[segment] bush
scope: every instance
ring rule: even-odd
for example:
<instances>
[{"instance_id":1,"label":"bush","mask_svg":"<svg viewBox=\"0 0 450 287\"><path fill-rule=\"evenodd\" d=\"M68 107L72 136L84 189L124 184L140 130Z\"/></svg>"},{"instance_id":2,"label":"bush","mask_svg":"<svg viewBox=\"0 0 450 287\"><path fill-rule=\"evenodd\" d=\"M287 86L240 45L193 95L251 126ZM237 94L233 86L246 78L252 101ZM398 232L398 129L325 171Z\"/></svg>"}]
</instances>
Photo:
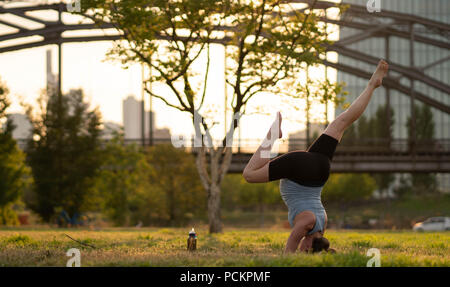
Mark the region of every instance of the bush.
<instances>
[{"instance_id":1,"label":"bush","mask_svg":"<svg viewBox=\"0 0 450 287\"><path fill-rule=\"evenodd\" d=\"M12 226L16 226L20 225L17 214L16 213L11 207L10 205L0 208L0 225Z\"/></svg>"},{"instance_id":2,"label":"bush","mask_svg":"<svg viewBox=\"0 0 450 287\"><path fill-rule=\"evenodd\" d=\"M372 195L376 188L376 182L370 175L366 174L334 174L330 176L330 177L323 190L323 197L324 201L331 202L337 202L342 204L370 198Z\"/></svg>"}]
</instances>

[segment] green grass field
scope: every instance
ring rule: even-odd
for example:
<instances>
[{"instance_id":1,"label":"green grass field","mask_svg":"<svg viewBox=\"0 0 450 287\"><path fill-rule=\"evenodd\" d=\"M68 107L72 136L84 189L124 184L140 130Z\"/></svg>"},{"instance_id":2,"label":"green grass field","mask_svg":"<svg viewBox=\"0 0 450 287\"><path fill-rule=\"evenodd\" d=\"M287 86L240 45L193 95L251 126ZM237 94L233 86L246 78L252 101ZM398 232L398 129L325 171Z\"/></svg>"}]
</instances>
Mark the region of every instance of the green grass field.
<instances>
[{"instance_id":1,"label":"green grass field","mask_svg":"<svg viewBox=\"0 0 450 287\"><path fill-rule=\"evenodd\" d=\"M281 254L290 230L282 229L225 229L224 233L209 235L206 229L198 228L198 250L194 252L186 252L187 229L169 228L151 228L147 229L108 229L100 231L69 229L0 229L0 266L65 266L68 259L66 253L69 248L78 248L81 252L81 266L365 266L370 258L366 254L369 248L379 248L381 256L381 266L450 266L450 232L432 233L414 233L410 231L345 231L329 230L326 235L338 254L301 254L285 255ZM95 247L87 247L68 238L64 233L77 240Z\"/></svg>"}]
</instances>

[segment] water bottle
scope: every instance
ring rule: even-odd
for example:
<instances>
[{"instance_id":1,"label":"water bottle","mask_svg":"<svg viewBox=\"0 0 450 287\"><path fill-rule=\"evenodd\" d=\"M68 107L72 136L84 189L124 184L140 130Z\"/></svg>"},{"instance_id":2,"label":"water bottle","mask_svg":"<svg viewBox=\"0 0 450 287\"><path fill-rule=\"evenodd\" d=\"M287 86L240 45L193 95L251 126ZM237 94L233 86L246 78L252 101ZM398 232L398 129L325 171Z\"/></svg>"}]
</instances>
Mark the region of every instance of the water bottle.
<instances>
[{"instance_id":1,"label":"water bottle","mask_svg":"<svg viewBox=\"0 0 450 287\"><path fill-rule=\"evenodd\" d=\"M189 233L189 236L187 242L187 248L189 251L193 251L196 250L197 237L195 231L193 227Z\"/></svg>"}]
</instances>

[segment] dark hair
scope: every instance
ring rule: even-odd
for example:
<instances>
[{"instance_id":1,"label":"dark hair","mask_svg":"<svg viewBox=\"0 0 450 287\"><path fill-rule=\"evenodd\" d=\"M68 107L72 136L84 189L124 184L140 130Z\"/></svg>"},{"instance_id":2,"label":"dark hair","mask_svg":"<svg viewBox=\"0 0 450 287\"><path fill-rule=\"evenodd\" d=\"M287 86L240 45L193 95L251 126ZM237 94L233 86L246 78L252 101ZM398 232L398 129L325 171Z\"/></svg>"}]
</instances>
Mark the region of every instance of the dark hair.
<instances>
[{"instance_id":1,"label":"dark hair","mask_svg":"<svg viewBox=\"0 0 450 287\"><path fill-rule=\"evenodd\" d=\"M312 252L314 253L324 251L322 250L328 251L330 245L328 240L324 237L319 237L321 238L314 238L312 242Z\"/></svg>"}]
</instances>

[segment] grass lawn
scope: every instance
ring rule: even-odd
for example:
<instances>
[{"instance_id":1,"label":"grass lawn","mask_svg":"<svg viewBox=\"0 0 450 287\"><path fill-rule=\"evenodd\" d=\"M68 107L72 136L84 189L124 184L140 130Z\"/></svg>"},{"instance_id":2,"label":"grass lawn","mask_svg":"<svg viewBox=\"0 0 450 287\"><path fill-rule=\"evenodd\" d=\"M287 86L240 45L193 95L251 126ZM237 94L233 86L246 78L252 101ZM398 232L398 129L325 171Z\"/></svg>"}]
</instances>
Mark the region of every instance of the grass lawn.
<instances>
[{"instance_id":1,"label":"grass lawn","mask_svg":"<svg viewBox=\"0 0 450 287\"><path fill-rule=\"evenodd\" d=\"M100 231L95 231L76 229L0 229L0 266L65 266L68 259L66 253L69 248L78 248L81 252L81 266L365 266L370 257L365 256L369 248L379 248L381 255L381 266L450 266L450 232L430 233L414 233L410 231L348 231L328 230L326 236L338 254L300 254L286 255L282 254L290 230L282 229L225 229L224 233L209 235L206 228L200 228L196 231L198 235L197 252L186 252L186 244L188 229L168 228L147 228L145 229L107 229ZM75 239L95 247L95 248L84 246L63 235L67 234Z\"/></svg>"}]
</instances>

